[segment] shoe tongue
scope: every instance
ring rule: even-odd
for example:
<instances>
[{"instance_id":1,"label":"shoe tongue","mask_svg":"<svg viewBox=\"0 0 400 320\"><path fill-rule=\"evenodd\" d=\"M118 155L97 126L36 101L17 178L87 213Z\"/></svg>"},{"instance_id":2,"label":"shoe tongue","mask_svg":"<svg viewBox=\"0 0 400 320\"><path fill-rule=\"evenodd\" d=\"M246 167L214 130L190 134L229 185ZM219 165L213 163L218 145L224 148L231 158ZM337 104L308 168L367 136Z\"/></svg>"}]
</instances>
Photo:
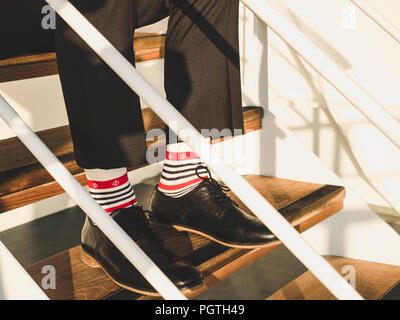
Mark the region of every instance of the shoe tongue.
<instances>
[{"instance_id":1,"label":"shoe tongue","mask_svg":"<svg viewBox=\"0 0 400 320\"><path fill-rule=\"evenodd\" d=\"M199 184L198 187L199 188L208 188L206 189L215 188L220 188L220 187L217 181L209 178L210 179L206 179Z\"/></svg>"},{"instance_id":2,"label":"shoe tongue","mask_svg":"<svg viewBox=\"0 0 400 320\"><path fill-rule=\"evenodd\" d=\"M166 251L161 238L155 237L145 213L140 207L131 207L113 212L111 216L138 245L157 263L173 262L173 258L177 258L170 252Z\"/></svg>"},{"instance_id":3,"label":"shoe tongue","mask_svg":"<svg viewBox=\"0 0 400 320\"><path fill-rule=\"evenodd\" d=\"M110 215L116 222L133 221L135 222L133 223L143 223L146 221L146 217L142 209L136 206L132 206L127 208L126 208L112 212Z\"/></svg>"},{"instance_id":4,"label":"shoe tongue","mask_svg":"<svg viewBox=\"0 0 400 320\"><path fill-rule=\"evenodd\" d=\"M209 178L203 178L203 179L199 184L199 186L207 186L211 184L211 178L207 177Z\"/></svg>"}]
</instances>

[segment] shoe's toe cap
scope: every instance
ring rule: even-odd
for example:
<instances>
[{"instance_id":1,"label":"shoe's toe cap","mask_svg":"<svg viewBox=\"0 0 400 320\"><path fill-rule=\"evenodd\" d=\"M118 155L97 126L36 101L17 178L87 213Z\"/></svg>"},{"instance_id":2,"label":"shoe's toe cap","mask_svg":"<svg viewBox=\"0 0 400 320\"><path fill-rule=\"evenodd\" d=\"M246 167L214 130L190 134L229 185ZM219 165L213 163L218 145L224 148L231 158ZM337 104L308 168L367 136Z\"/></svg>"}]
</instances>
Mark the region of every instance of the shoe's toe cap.
<instances>
[{"instance_id":1,"label":"shoe's toe cap","mask_svg":"<svg viewBox=\"0 0 400 320\"><path fill-rule=\"evenodd\" d=\"M252 217L251 220L246 227L242 230L243 242L251 245L264 245L277 240L277 238L257 217Z\"/></svg>"},{"instance_id":2,"label":"shoe's toe cap","mask_svg":"<svg viewBox=\"0 0 400 320\"><path fill-rule=\"evenodd\" d=\"M188 288L190 289L201 286L203 283L203 278L200 272L196 268L186 264L182 262L174 263L168 271L166 271L166 274L170 279L178 288L183 289Z\"/></svg>"},{"instance_id":3,"label":"shoe's toe cap","mask_svg":"<svg viewBox=\"0 0 400 320\"><path fill-rule=\"evenodd\" d=\"M251 233L248 233L247 236L249 237L249 241L253 243L258 243L262 244L271 242L277 240L277 238L266 226L262 225Z\"/></svg>"}]
</instances>

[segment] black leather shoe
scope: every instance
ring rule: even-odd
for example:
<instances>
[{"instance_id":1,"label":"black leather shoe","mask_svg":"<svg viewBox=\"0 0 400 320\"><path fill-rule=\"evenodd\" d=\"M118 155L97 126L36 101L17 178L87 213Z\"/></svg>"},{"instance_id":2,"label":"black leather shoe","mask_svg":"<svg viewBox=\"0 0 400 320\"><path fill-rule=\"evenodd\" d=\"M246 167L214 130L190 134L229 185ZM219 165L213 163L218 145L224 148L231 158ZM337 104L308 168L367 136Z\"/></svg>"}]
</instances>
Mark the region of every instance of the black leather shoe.
<instances>
[{"instance_id":1,"label":"black leather shoe","mask_svg":"<svg viewBox=\"0 0 400 320\"><path fill-rule=\"evenodd\" d=\"M202 285L202 277L200 273L196 268L185 263L179 260L178 256L169 250L161 238L160 238L152 231L145 213L140 207L131 207L113 212L111 216L159 267L179 289L183 290L196 288ZM102 268L114 282L125 289L147 295L158 296L159 294L103 233L88 217L86 219L82 232L81 247L82 245L82 254L81 258L84 263L91 267Z\"/></svg>"},{"instance_id":2,"label":"black leather shoe","mask_svg":"<svg viewBox=\"0 0 400 320\"><path fill-rule=\"evenodd\" d=\"M157 222L171 225L176 229L180 231L186 231L196 233L208 238L219 243L230 247L245 248L256 248L266 246L277 239L272 233L257 217L247 214L239 208L238 204L228 197L224 191L229 191L228 187L219 184L209 173L210 178L205 178L194 190L179 198L173 198L165 195L156 187L152 195L150 205L152 214Z\"/></svg>"}]
</instances>

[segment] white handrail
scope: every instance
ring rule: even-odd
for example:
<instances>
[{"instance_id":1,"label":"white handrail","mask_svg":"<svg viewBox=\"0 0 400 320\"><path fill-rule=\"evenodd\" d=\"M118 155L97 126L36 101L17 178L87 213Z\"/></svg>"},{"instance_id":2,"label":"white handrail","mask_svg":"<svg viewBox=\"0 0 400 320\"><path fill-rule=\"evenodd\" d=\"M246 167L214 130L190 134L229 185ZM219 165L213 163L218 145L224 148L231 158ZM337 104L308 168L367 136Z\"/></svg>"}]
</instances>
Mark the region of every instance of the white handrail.
<instances>
[{"instance_id":1,"label":"white handrail","mask_svg":"<svg viewBox=\"0 0 400 320\"><path fill-rule=\"evenodd\" d=\"M312 42L300 31L285 19L285 17L266 0L240 0L251 10L302 57L309 65L334 87L355 107L379 130L395 145L400 149L400 123L375 101L352 79L333 62Z\"/></svg>"},{"instance_id":2,"label":"white handrail","mask_svg":"<svg viewBox=\"0 0 400 320\"><path fill-rule=\"evenodd\" d=\"M324 258L319 255L302 237L257 190L224 161L217 152L213 150L198 131L166 100L136 70L112 45L101 33L97 31L81 13L66 0L46 0L55 10L88 45L125 81L128 86L144 99L157 115L167 124L176 123L179 128L192 131L191 140L179 130L175 133L191 147L193 151L199 155L201 159L207 163L232 190L249 208L287 247L338 299L363 299ZM213 161L209 163L210 155Z\"/></svg>"},{"instance_id":3,"label":"white handrail","mask_svg":"<svg viewBox=\"0 0 400 320\"><path fill-rule=\"evenodd\" d=\"M0 116L46 169L61 186L105 234L119 249L126 257L162 296L167 299L182 300L187 299L153 262L122 229L93 199L40 139L29 127L0 94Z\"/></svg>"},{"instance_id":4,"label":"white handrail","mask_svg":"<svg viewBox=\"0 0 400 320\"><path fill-rule=\"evenodd\" d=\"M400 43L400 31L382 15L374 8L365 1L363 0L349 0L357 7L368 16L379 26L394 39Z\"/></svg>"}]
</instances>

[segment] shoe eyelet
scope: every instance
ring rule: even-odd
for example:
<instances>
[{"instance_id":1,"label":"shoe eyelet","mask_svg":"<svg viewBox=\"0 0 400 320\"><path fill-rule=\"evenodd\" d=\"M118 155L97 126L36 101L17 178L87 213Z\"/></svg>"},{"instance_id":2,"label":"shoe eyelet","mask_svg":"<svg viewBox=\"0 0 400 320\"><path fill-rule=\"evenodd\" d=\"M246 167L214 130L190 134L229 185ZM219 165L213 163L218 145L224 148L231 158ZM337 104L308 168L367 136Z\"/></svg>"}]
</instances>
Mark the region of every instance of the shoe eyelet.
<instances>
[{"instance_id":1,"label":"shoe eyelet","mask_svg":"<svg viewBox=\"0 0 400 320\"><path fill-rule=\"evenodd\" d=\"M221 218L223 214L224 211L222 210L217 210L216 215L218 218Z\"/></svg>"}]
</instances>

